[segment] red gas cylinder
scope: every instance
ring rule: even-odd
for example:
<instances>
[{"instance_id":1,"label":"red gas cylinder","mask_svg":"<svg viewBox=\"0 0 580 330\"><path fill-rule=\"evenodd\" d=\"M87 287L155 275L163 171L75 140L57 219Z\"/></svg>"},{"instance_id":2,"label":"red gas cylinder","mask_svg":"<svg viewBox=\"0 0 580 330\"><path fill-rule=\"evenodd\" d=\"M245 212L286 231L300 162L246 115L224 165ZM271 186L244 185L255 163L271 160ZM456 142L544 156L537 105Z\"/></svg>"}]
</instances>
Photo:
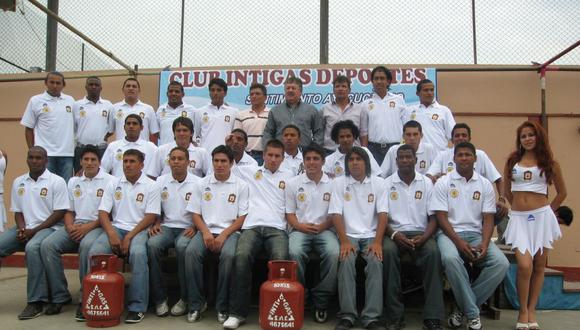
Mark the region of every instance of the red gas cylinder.
<instances>
[{"instance_id":1,"label":"red gas cylinder","mask_svg":"<svg viewBox=\"0 0 580 330\"><path fill-rule=\"evenodd\" d=\"M297 263L294 261L268 261L269 274L268 280L261 285L260 292L259 315L259 322L262 329L299 329L303 326L304 312L304 289L301 283L297 281Z\"/></svg>"},{"instance_id":2,"label":"red gas cylinder","mask_svg":"<svg viewBox=\"0 0 580 330\"><path fill-rule=\"evenodd\" d=\"M83 297L82 301L83 313L87 321L87 326L92 327L111 327L119 324L121 315L124 309L124 278L117 270L118 258L114 255L96 255L91 257L91 269L90 273L86 275L83 281Z\"/></svg>"}]
</instances>

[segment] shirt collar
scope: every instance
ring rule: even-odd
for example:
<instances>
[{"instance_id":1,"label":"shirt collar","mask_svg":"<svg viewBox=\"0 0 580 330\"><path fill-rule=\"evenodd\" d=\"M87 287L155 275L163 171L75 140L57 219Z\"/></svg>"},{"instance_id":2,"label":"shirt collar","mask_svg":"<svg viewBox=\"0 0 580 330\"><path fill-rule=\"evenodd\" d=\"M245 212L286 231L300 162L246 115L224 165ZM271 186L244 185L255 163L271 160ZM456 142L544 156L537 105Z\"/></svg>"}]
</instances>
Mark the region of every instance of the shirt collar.
<instances>
[{"instance_id":1,"label":"shirt collar","mask_svg":"<svg viewBox=\"0 0 580 330\"><path fill-rule=\"evenodd\" d=\"M132 106L127 103L125 99L123 99L122 102L122 106L127 106L131 107L143 105L143 104L140 100L140 99L135 103L136 104Z\"/></svg>"},{"instance_id":2,"label":"shirt collar","mask_svg":"<svg viewBox=\"0 0 580 330\"><path fill-rule=\"evenodd\" d=\"M142 171L140 176L136 182L135 181L135 185L137 184L141 184L146 183L146 181L148 178L146 174ZM125 175L123 175L120 181L123 183L130 183L127 179Z\"/></svg>"},{"instance_id":3,"label":"shirt collar","mask_svg":"<svg viewBox=\"0 0 580 330\"><path fill-rule=\"evenodd\" d=\"M451 179L465 181L466 179L459 174L456 170L454 170L449 174L451 177ZM477 181L479 179L479 175L478 173L474 171L471 179L470 180L470 181L473 180Z\"/></svg>"},{"instance_id":4,"label":"shirt collar","mask_svg":"<svg viewBox=\"0 0 580 330\"><path fill-rule=\"evenodd\" d=\"M48 169L44 169L46 170L38 177L37 181L41 179L46 180L48 179L51 173ZM31 178L30 173L29 171L27 174L28 175L27 180L29 179L35 181Z\"/></svg>"},{"instance_id":5,"label":"shirt collar","mask_svg":"<svg viewBox=\"0 0 580 330\"><path fill-rule=\"evenodd\" d=\"M185 178L183 182L181 182L182 183L187 183L194 182L193 174L188 171ZM171 178L170 182L175 183L180 183L179 181L177 181L171 174L170 178Z\"/></svg>"},{"instance_id":6,"label":"shirt collar","mask_svg":"<svg viewBox=\"0 0 580 330\"><path fill-rule=\"evenodd\" d=\"M225 183L236 183L237 181L235 176L231 171L230 174L229 178L225 181L223 181ZM217 183L221 183L222 181L219 181L216 179L215 174L211 174L210 179L210 183L213 184Z\"/></svg>"},{"instance_id":7,"label":"shirt collar","mask_svg":"<svg viewBox=\"0 0 580 330\"><path fill-rule=\"evenodd\" d=\"M400 177L397 171L393 178L392 182L395 183L404 183ZM415 171L415 176L412 182L419 181L423 181L423 177L419 172Z\"/></svg>"},{"instance_id":8,"label":"shirt collar","mask_svg":"<svg viewBox=\"0 0 580 330\"><path fill-rule=\"evenodd\" d=\"M347 184L350 184L348 185L359 183L360 185L360 182L352 177L353 176L346 176L347 180L348 180ZM366 184L370 182L371 178L369 176L365 176L364 180L363 180L362 184Z\"/></svg>"},{"instance_id":9,"label":"shirt collar","mask_svg":"<svg viewBox=\"0 0 580 330\"><path fill-rule=\"evenodd\" d=\"M80 179L82 181L86 181L90 180L103 179L105 171L101 168L99 168L99 170L95 176L91 179L87 178L84 174L84 171Z\"/></svg>"},{"instance_id":10,"label":"shirt collar","mask_svg":"<svg viewBox=\"0 0 580 330\"><path fill-rule=\"evenodd\" d=\"M262 113L266 112L266 113L270 111L270 110L267 106L259 113ZM258 113L252 109L252 107L250 107L249 110L250 113Z\"/></svg>"},{"instance_id":11,"label":"shirt collar","mask_svg":"<svg viewBox=\"0 0 580 330\"><path fill-rule=\"evenodd\" d=\"M169 105L169 103L166 103L164 106L165 109L168 110L176 110L184 107L185 105L185 103L180 104L178 107L174 108Z\"/></svg>"},{"instance_id":12,"label":"shirt collar","mask_svg":"<svg viewBox=\"0 0 580 330\"><path fill-rule=\"evenodd\" d=\"M304 174L301 174L303 183L313 183L315 182L310 179L309 179L306 173L302 173ZM330 177L329 179L328 175L323 172L320 182L321 183L326 183L330 182Z\"/></svg>"},{"instance_id":13,"label":"shirt collar","mask_svg":"<svg viewBox=\"0 0 580 330\"><path fill-rule=\"evenodd\" d=\"M423 108L436 107L439 105L437 101L434 99L432 103L428 106L427 107L425 106L421 103L419 104L419 108Z\"/></svg>"},{"instance_id":14,"label":"shirt collar","mask_svg":"<svg viewBox=\"0 0 580 330\"><path fill-rule=\"evenodd\" d=\"M137 145L143 145L144 141L145 143L146 141L140 138L138 139L134 142L129 141L125 138L122 138L124 139L120 140L124 142L124 145L129 145L127 144L133 143Z\"/></svg>"},{"instance_id":15,"label":"shirt collar","mask_svg":"<svg viewBox=\"0 0 580 330\"><path fill-rule=\"evenodd\" d=\"M46 90L42 95L42 98L46 100L59 100L63 98L63 94L61 92L60 96L55 97L55 96L50 95Z\"/></svg>"},{"instance_id":16,"label":"shirt collar","mask_svg":"<svg viewBox=\"0 0 580 330\"><path fill-rule=\"evenodd\" d=\"M289 154L285 152L285 159L288 158L292 159L296 159L303 160L303 156L301 151L299 149L298 152L294 157Z\"/></svg>"},{"instance_id":17,"label":"shirt collar","mask_svg":"<svg viewBox=\"0 0 580 330\"><path fill-rule=\"evenodd\" d=\"M85 96L82 100L82 103L85 104L94 103ZM98 104L102 103L102 99L100 96L96 103L93 104Z\"/></svg>"}]
</instances>

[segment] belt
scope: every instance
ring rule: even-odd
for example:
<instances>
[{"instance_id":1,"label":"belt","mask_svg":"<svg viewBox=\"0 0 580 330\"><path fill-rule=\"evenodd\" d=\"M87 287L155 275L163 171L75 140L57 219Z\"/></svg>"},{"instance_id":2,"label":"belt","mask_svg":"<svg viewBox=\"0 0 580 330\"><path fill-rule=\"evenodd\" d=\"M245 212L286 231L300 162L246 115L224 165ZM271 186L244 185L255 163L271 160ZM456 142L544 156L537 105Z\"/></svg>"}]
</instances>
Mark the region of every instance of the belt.
<instances>
[{"instance_id":1,"label":"belt","mask_svg":"<svg viewBox=\"0 0 580 330\"><path fill-rule=\"evenodd\" d=\"M387 148L388 148L394 145L398 145L399 143L400 142L388 143L381 143L369 142L369 145L374 145L384 149Z\"/></svg>"},{"instance_id":2,"label":"belt","mask_svg":"<svg viewBox=\"0 0 580 330\"><path fill-rule=\"evenodd\" d=\"M263 155L263 151L253 150L246 152L250 155Z\"/></svg>"}]
</instances>

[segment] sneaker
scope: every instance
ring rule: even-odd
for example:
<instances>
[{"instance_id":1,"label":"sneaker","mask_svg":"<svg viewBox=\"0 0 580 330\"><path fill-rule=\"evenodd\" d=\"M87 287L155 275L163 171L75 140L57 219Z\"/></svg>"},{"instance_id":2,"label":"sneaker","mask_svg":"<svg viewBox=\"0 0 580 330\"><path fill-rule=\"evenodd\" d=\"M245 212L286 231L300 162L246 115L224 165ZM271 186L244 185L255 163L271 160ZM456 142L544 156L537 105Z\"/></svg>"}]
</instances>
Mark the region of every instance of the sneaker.
<instances>
[{"instance_id":1,"label":"sneaker","mask_svg":"<svg viewBox=\"0 0 580 330\"><path fill-rule=\"evenodd\" d=\"M125 319L125 323L133 324L141 322L144 318L145 314L141 312L135 312L129 311Z\"/></svg>"},{"instance_id":2,"label":"sneaker","mask_svg":"<svg viewBox=\"0 0 580 330\"><path fill-rule=\"evenodd\" d=\"M403 325L404 324L400 321L394 321L392 322L387 322L386 327L387 330L400 330L404 328Z\"/></svg>"},{"instance_id":3,"label":"sneaker","mask_svg":"<svg viewBox=\"0 0 580 330\"><path fill-rule=\"evenodd\" d=\"M60 314L61 311L63 306L66 304L62 303L49 303L44 313L46 314L44 315L55 315Z\"/></svg>"},{"instance_id":4,"label":"sneaker","mask_svg":"<svg viewBox=\"0 0 580 330\"><path fill-rule=\"evenodd\" d=\"M478 330L483 329L480 317L475 317L477 318L469 319L468 318L467 325L467 329L470 330Z\"/></svg>"},{"instance_id":5,"label":"sneaker","mask_svg":"<svg viewBox=\"0 0 580 330\"><path fill-rule=\"evenodd\" d=\"M75 316L75 320L79 322L85 322L86 320L83 314L82 308L82 304L78 304L78 306L76 310Z\"/></svg>"},{"instance_id":6,"label":"sneaker","mask_svg":"<svg viewBox=\"0 0 580 330\"><path fill-rule=\"evenodd\" d=\"M440 320L436 319L426 319L423 321L423 325L422 329L425 330L442 330L442 328Z\"/></svg>"},{"instance_id":7,"label":"sneaker","mask_svg":"<svg viewBox=\"0 0 580 330\"><path fill-rule=\"evenodd\" d=\"M347 330L353 327L353 323L350 320L346 319L341 319L337 325L335 326L335 330Z\"/></svg>"},{"instance_id":8,"label":"sneaker","mask_svg":"<svg viewBox=\"0 0 580 330\"><path fill-rule=\"evenodd\" d=\"M161 303L156 305L156 315L159 317L164 317L169 315L169 307L167 301L168 300L166 300Z\"/></svg>"},{"instance_id":9,"label":"sneaker","mask_svg":"<svg viewBox=\"0 0 580 330\"><path fill-rule=\"evenodd\" d=\"M35 318L39 316L43 313L43 303L41 302L37 302L33 303L28 303L24 310L18 315L18 319L21 320L26 320Z\"/></svg>"},{"instance_id":10,"label":"sneaker","mask_svg":"<svg viewBox=\"0 0 580 330\"><path fill-rule=\"evenodd\" d=\"M373 321L369 323L365 328L369 330L386 330L386 327L381 324L377 321Z\"/></svg>"},{"instance_id":11,"label":"sneaker","mask_svg":"<svg viewBox=\"0 0 580 330\"><path fill-rule=\"evenodd\" d=\"M228 318L228 313L226 312L218 312L217 315L217 319L218 323L223 324Z\"/></svg>"},{"instance_id":12,"label":"sneaker","mask_svg":"<svg viewBox=\"0 0 580 330\"><path fill-rule=\"evenodd\" d=\"M204 303L204 304L201 309L202 310L191 311L188 313L187 318L187 322L191 323L199 321L201 319L201 315L207 308L207 303Z\"/></svg>"},{"instance_id":13,"label":"sneaker","mask_svg":"<svg viewBox=\"0 0 580 330\"><path fill-rule=\"evenodd\" d=\"M327 310L323 309L316 309L315 312L314 316L315 322L320 323L325 323L327 320Z\"/></svg>"},{"instance_id":14,"label":"sneaker","mask_svg":"<svg viewBox=\"0 0 580 330\"><path fill-rule=\"evenodd\" d=\"M186 302L181 299L171 308L171 315L176 316L181 316L186 314L187 312L187 306Z\"/></svg>"},{"instance_id":15,"label":"sneaker","mask_svg":"<svg viewBox=\"0 0 580 330\"><path fill-rule=\"evenodd\" d=\"M223 324L223 328L226 329L236 329L242 324L245 322L245 319L240 317L233 316L229 316L225 322Z\"/></svg>"},{"instance_id":16,"label":"sneaker","mask_svg":"<svg viewBox=\"0 0 580 330\"><path fill-rule=\"evenodd\" d=\"M460 311L458 309L454 309L454 310L449 316L447 320L447 323L450 328L455 329L461 327L463 323L464 318L464 314Z\"/></svg>"}]
</instances>

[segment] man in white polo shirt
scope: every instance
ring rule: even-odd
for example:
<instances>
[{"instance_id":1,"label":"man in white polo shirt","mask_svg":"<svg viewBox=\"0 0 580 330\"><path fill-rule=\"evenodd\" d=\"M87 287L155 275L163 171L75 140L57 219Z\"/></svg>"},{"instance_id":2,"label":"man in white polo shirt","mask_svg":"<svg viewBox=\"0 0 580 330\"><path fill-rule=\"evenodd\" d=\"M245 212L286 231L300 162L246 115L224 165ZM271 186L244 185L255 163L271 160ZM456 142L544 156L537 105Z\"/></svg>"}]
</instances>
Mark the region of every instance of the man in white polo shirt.
<instances>
[{"instance_id":1,"label":"man in white polo shirt","mask_svg":"<svg viewBox=\"0 0 580 330\"><path fill-rule=\"evenodd\" d=\"M143 121L143 129L140 134L140 138L146 141L150 141L157 145L159 129L157 118L153 108L148 104L144 103L139 99L140 91L140 84L138 80L134 78L128 78L124 81L122 90L124 95L124 100L114 104L113 116L110 116L110 123L112 130L114 130L116 140L121 140L125 137L124 125L126 117L130 114L135 114L141 117Z\"/></svg>"},{"instance_id":2,"label":"man in white polo shirt","mask_svg":"<svg viewBox=\"0 0 580 330\"><path fill-rule=\"evenodd\" d=\"M144 154L136 149L129 149L123 153L123 176L112 181L105 190L99 208L99 218L100 224L104 231L94 243L89 252L89 258L95 255L113 253L121 257L129 258L132 275L127 294L128 312L125 319L125 323L139 323L144 317L147 310L149 299L149 270L147 253L148 227L152 225L160 214L160 192L155 182L146 176L143 171L144 165Z\"/></svg>"},{"instance_id":3,"label":"man in white polo shirt","mask_svg":"<svg viewBox=\"0 0 580 330\"><path fill-rule=\"evenodd\" d=\"M87 77L85 85L86 97L75 102L73 108L74 125L76 144L74 152L74 173L78 172L81 168L80 163L80 154L85 145L92 145L97 146L99 153L99 157L101 158L107 146L107 139L113 132L110 126L109 117L113 115L113 106L110 101L101 98L102 84L100 78L95 76Z\"/></svg>"},{"instance_id":4,"label":"man in white polo shirt","mask_svg":"<svg viewBox=\"0 0 580 330\"><path fill-rule=\"evenodd\" d=\"M379 321L382 314L383 298L383 290L382 279L383 275L382 254L383 238L387 223L387 203L384 183L383 179L370 174L370 165L369 156L366 151L359 147L353 147L346 157L346 165L345 176L334 179L329 213L333 220L340 243L340 262L338 270L338 287L340 311L338 315L340 320L335 329L340 330L350 329L358 318L364 328L375 330L386 329ZM365 305L359 316L356 301L356 260L359 255L366 261L365 272Z\"/></svg>"},{"instance_id":5,"label":"man in white polo shirt","mask_svg":"<svg viewBox=\"0 0 580 330\"><path fill-rule=\"evenodd\" d=\"M248 183L250 194L248 214L243 224L235 255L235 268L233 276L234 280L232 287L232 297L230 301L230 312L229 317L224 323L224 329L236 329L244 322L248 314L251 297L252 269L253 262L261 250L265 249L269 260L288 260L288 237L286 231L287 223L285 217L285 197L284 190L289 179L294 175L290 172L279 168L283 160L284 146L279 140L269 140L265 147L264 156L264 166L235 166L232 172Z\"/></svg>"},{"instance_id":6,"label":"man in white polo shirt","mask_svg":"<svg viewBox=\"0 0 580 330\"><path fill-rule=\"evenodd\" d=\"M35 146L41 146L48 152L48 163L47 167L50 172L60 176L67 182L73 173L74 139L74 123L72 111L74 100L71 96L61 93L65 86L65 77L59 72L49 72L44 80L46 91L42 94L33 96L29 101L20 123L21 125L25 126L25 137L28 148Z\"/></svg>"},{"instance_id":7,"label":"man in white polo shirt","mask_svg":"<svg viewBox=\"0 0 580 330\"><path fill-rule=\"evenodd\" d=\"M325 149L314 143L304 148L304 162L305 172L289 181L286 188L286 218L291 229L289 236L289 247L290 259L298 262L298 276L301 283L305 284L305 270L309 260L309 253L314 249L321 259L320 282L310 290L314 303L314 321L321 323L326 322L329 303L336 293L338 260L339 254L339 244L332 224L332 220L328 215L328 210L332 189L332 181L322 170L325 157Z\"/></svg>"},{"instance_id":8,"label":"man in white polo shirt","mask_svg":"<svg viewBox=\"0 0 580 330\"><path fill-rule=\"evenodd\" d=\"M361 105L366 113L366 117L368 122L368 143L364 139L361 142L362 146L368 147L374 157L380 165L390 147L399 143L402 135L403 117L403 113L406 105L404 99L399 95L388 92L393 78L391 71L383 66L378 66L373 69L371 73L371 78L374 92L372 97L364 101Z\"/></svg>"},{"instance_id":9,"label":"man in white polo shirt","mask_svg":"<svg viewBox=\"0 0 580 330\"><path fill-rule=\"evenodd\" d=\"M36 318L43 313L43 305L52 301L46 278L46 271L41 255L41 242L59 227L55 226L62 218L69 206L65 180L47 170L48 157L46 150L38 145L28 149L27 160L29 173L20 176L14 180L12 187L12 193L11 210L14 214L16 226L0 234L0 258L6 257L17 251L24 251L28 270L27 283L27 305L17 318L21 320Z\"/></svg>"},{"instance_id":10,"label":"man in white polo shirt","mask_svg":"<svg viewBox=\"0 0 580 330\"><path fill-rule=\"evenodd\" d=\"M424 135L424 140L435 147L438 151L443 151L448 148L451 137L451 130L455 125L455 121L451 110L447 107L438 103L435 99L435 90L434 83L428 79L423 79L417 85L417 94L420 100L419 104L405 108L403 122L411 120L415 120L422 124Z\"/></svg>"},{"instance_id":11,"label":"man in white polo shirt","mask_svg":"<svg viewBox=\"0 0 580 330\"><path fill-rule=\"evenodd\" d=\"M410 145L415 151L417 161L415 167L416 171L424 175L427 171L438 154L438 151L431 145L422 140L423 135L421 123L412 120L405 123L403 127L403 134L404 144ZM391 175L397 171L397 164L396 160L397 156L397 150L401 145L391 147L381 165L381 170L382 172L380 176L385 178Z\"/></svg>"},{"instance_id":12,"label":"man in white polo shirt","mask_svg":"<svg viewBox=\"0 0 580 330\"><path fill-rule=\"evenodd\" d=\"M442 330L440 321L444 316L444 308L442 284L440 254L436 243L432 236L437 229L437 222L434 216L428 213L428 203L433 187L431 180L418 172L415 165L417 161L414 147L405 143L397 148L396 158L397 172L385 179L385 190L388 197L388 222L386 232L387 237L383 242L383 281L386 295L384 305L388 329L402 329L404 324L404 305L402 299L401 274L400 275L401 264L400 259L403 254L410 254L422 275L425 300L423 315L423 330Z\"/></svg>"},{"instance_id":13,"label":"man in white polo shirt","mask_svg":"<svg viewBox=\"0 0 580 330\"><path fill-rule=\"evenodd\" d=\"M156 113L156 117L159 128L159 144L160 146L174 141L173 123L175 119L182 117L189 118L193 123L194 115L196 109L192 106L183 102L184 92L183 85L177 81L171 81L168 86L166 94L168 101L159 107Z\"/></svg>"},{"instance_id":14,"label":"man in white polo shirt","mask_svg":"<svg viewBox=\"0 0 580 330\"><path fill-rule=\"evenodd\" d=\"M251 104L251 108L237 113L234 125L234 129L243 129L248 135L248 143L246 151L257 161L259 166L263 164L263 155L262 136L267 122L270 109L266 106L267 90L263 84L258 83L254 83L250 86L249 93L249 99Z\"/></svg>"},{"instance_id":15,"label":"man in white polo shirt","mask_svg":"<svg viewBox=\"0 0 580 330\"><path fill-rule=\"evenodd\" d=\"M290 124L285 126L282 131L282 141L284 145L285 150L284 155L284 160L281 165L281 168L291 171L295 176L300 174L304 172L303 155L299 148L300 139L301 133L299 129L296 125Z\"/></svg>"},{"instance_id":16,"label":"man in white polo shirt","mask_svg":"<svg viewBox=\"0 0 580 330\"><path fill-rule=\"evenodd\" d=\"M225 81L220 78L215 78L210 81L208 86L211 102L205 106L198 109L195 113L194 123L196 140L200 141L200 146L211 152L215 147L224 143L224 139L229 135L233 128L238 109L227 105L224 102L227 92L228 87Z\"/></svg>"},{"instance_id":17,"label":"man in white polo shirt","mask_svg":"<svg viewBox=\"0 0 580 330\"><path fill-rule=\"evenodd\" d=\"M509 263L504 255L490 239L493 233L494 221L493 216L496 210L494 190L491 183L485 178L473 170L476 157L475 147L470 142L461 142L454 147L454 161L456 165L456 170L438 180L435 185L429 207L430 212L435 212L441 232L437 234L437 241L444 270L450 283L456 300L459 306L459 310L454 311L448 319L448 325L455 328L460 327L465 316L467 319L467 329L472 330L482 329L480 317L480 306L487 300L502 281L509 267ZM464 262L469 262L482 269L478 278L471 284Z\"/></svg>"},{"instance_id":18,"label":"man in white polo shirt","mask_svg":"<svg viewBox=\"0 0 580 330\"><path fill-rule=\"evenodd\" d=\"M44 261L49 288L52 296L52 301L44 314L59 314L63 305L72 300L67 287L67 282L61 258L62 253L79 253L79 278L81 286L80 292L82 297L82 282L89 269L89 263L88 252L93 243L102 232L98 218L98 208L105 189L114 178L99 167L100 163L99 149L93 145L85 145L79 155L82 172L82 176L73 176L68 183L68 195L70 206L64 217L64 226L57 230L41 243L41 254ZM81 302L79 303L75 316L76 321L84 321Z\"/></svg>"},{"instance_id":19,"label":"man in white polo shirt","mask_svg":"<svg viewBox=\"0 0 580 330\"><path fill-rule=\"evenodd\" d=\"M119 177L123 176L123 155L126 150L132 149L136 149L140 151L144 154L144 174L151 173L157 173L155 161L156 158L157 148L152 142L141 139L139 135L143 128L143 120L139 115L131 114L125 118L125 124L124 126L126 134L124 138L110 143L103 156L101 167L108 173L111 173L114 177Z\"/></svg>"},{"instance_id":20,"label":"man in white polo shirt","mask_svg":"<svg viewBox=\"0 0 580 330\"><path fill-rule=\"evenodd\" d=\"M217 292L215 309L217 310L217 319L219 323L224 323L228 317L229 311L229 303L230 283L234 267L234 256L241 229L248 210L249 189L247 183L230 172L234 162L233 151L228 147L222 145L215 148L212 153L212 159L214 172L204 178L193 194L187 209L192 215L193 221L198 231L186 251L186 272L194 277L188 281L189 311L187 322L195 322L199 320L207 305L203 292L204 288L204 260L208 253L219 254L219 260Z\"/></svg>"},{"instance_id":21,"label":"man in white polo shirt","mask_svg":"<svg viewBox=\"0 0 580 330\"><path fill-rule=\"evenodd\" d=\"M168 306L166 285L162 273L162 258L170 247L176 247L178 279L180 287L180 299L171 309L171 314L175 316L184 315L187 311L186 305L188 300L187 289L188 278L185 265L187 261L185 250L196 232L189 213L185 210L192 197L192 193L199 187L201 179L189 172L188 173L189 155L187 149L177 146L172 149L169 154L169 164L171 172L158 177L156 181L161 201L161 215L149 229L149 238L147 246L150 274L149 278L152 300L156 308L156 316L167 316L170 311Z\"/></svg>"},{"instance_id":22,"label":"man in white polo shirt","mask_svg":"<svg viewBox=\"0 0 580 330\"><path fill-rule=\"evenodd\" d=\"M249 138L245 131L236 127L226 139L226 144L232 151L234 155L234 166L246 166L250 165L254 166L258 166L258 161L253 157L245 151L248 144L248 140Z\"/></svg>"}]
</instances>

